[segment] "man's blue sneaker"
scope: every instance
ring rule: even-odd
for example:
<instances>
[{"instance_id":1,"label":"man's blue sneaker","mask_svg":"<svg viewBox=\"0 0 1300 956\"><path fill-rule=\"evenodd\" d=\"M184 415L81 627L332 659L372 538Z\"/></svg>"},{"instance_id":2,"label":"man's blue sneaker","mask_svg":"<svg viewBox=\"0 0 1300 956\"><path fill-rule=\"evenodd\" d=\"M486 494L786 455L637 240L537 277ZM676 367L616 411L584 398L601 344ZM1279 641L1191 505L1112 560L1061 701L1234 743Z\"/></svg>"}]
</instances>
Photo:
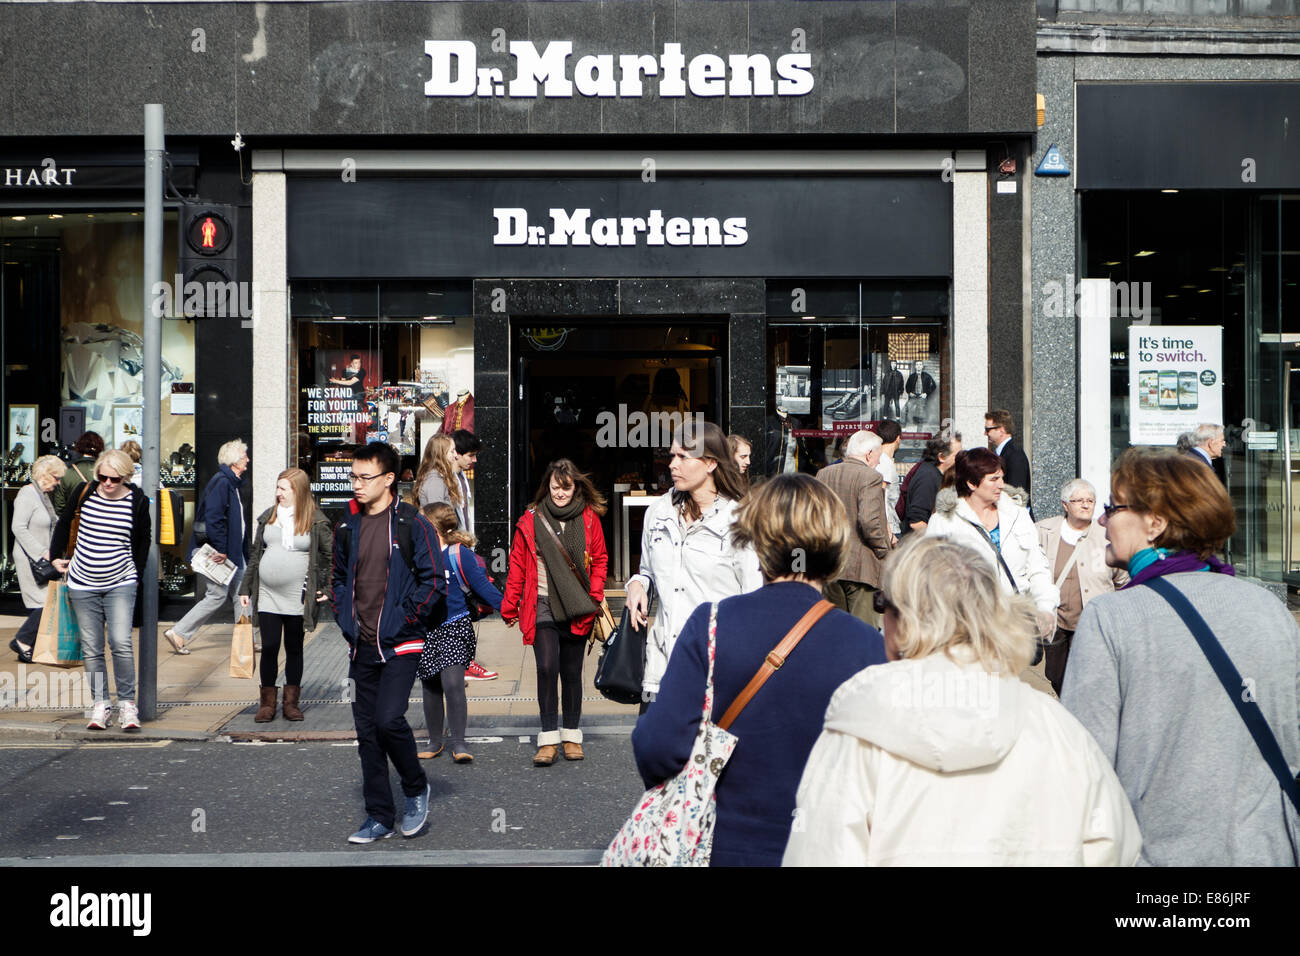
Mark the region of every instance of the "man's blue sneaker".
<instances>
[{"instance_id":1,"label":"man's blue sneaker","mask_svg":"<svg viewBox=\"0 0 1300 956\"><path fill-rule=\"evenodd\" d=\"M360 829L348 838L348 843L361 844L367 844L393 836L394 830L376 821L372 818L367 817Z\"/></svg>"},{"instance_id":2,"label":"man's blue sneaker","mask_svg":"<svg viewBox=\"0 0 1300 956\"><path fill-rule=\"evenodd\" d=\"M424 792L418 796L406 798L404 814L401 825L401 832L404 837L414 837L422 830L427 820L429 799L431 791L431 787L427 784Z\"/></svg>"}]
</instances>

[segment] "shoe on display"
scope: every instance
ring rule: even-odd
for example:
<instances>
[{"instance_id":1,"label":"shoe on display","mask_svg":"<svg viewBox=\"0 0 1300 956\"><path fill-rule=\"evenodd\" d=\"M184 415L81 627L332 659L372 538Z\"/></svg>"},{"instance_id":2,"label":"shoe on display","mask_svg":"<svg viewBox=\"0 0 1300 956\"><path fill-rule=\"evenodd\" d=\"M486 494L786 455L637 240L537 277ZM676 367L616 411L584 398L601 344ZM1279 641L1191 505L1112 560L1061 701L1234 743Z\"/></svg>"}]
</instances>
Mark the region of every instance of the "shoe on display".
<instances>
[{"instance_id":1,"label":"shoe on display","mask_svg":"<svg viewBox=\"0 0 1300 956\"><path fill-rule=\"evenodd\" d=\"M103 701L94 703L90 719L87 725L87 729L94 730L103 730L107 729L111 714L111 704L107 701Z\"/></svg>"},{"instance_id":2,"label":"shoe on display","mask_svg":"<svg viewBox=\"0 0 1300 956\"><path fill-rule=\"evenodd\" d=\"M427 784L423 793L413 797L407 797L405 801L404 815L401 824L401 831L403 836L408 838L416 836L423 828L427 820L429 799L431 792L431 786Z\"/></svg>"},{"instance_id":3,"label":"shoe on display","mask_svg":"<svg viewBox=\"0 0 1300 956\"><path fill-rule=\"evenodd\" d=\"M466 680L472 680L485 681L498 679L499 675L497 672L488 670L481 665L476 660L472 660L466 669L465 674Z\"/></svg>"},{"instance_id":4,"label":"shoe on display","mask_svg":"<svg viewBox=\"0 0 1300 956\"><path fill-rule=\"evenodd\" d=\"M348 837L348 842L355 844L367 844L394 836L394 830L385 826L371 818L367 817L360 829Z\"/></svg>"},{"instance_id":5,"label":"shoe on display","mask_svg":"<svg viewBox=\"0 0 1300 956\"><path fill-rule=\"evenodd\" d=\"M138 730L141 726L139 718L137 704L133 701L122 701L120 707L120 727L124 730L134 729Z\"/></svg>"}]
</instances>

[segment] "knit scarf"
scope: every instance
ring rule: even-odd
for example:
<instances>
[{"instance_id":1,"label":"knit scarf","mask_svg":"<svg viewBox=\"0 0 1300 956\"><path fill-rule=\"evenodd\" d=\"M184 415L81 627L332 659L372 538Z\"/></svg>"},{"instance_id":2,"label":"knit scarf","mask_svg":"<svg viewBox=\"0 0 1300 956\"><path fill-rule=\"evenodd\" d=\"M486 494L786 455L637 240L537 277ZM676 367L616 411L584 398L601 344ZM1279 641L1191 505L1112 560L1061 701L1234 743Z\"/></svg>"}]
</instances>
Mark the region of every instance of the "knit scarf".
<instances>
[{"instance_id":1,"label":"knit scarf","mask_svg":"<svg viewBox=\"0 0 1300 956\"><path fill-rule=\"evenodd\" d=\"M1134 587L1154 578L1175 573L1207 571L1235 576L1235 567L1220 561L1213 554L1206 560L1189 551L1167 552L1162 549L1147 548L1137 553L1129 561L1130 572L1133 576L1124 589Z\"/></svg>"},{"instance_id":2,"label":"knit scarf","mask_svg":"<svg viewBox=\"0 0 1300 956\"><path fill-rule=\"evenodd\" d=\"M555 531L577 570L584 572L586 545L584 523L582 519L584 502L576 496L563 508L558 508L549 497L545 499L535 515L535 539L546 571L548 586L548 596L553 618L558 622L570 621L592 614L595 606L590 596L588 582L575 577L548 526ZM559 530L560 522L564 522L563 531Z\"/></svg>"}]
</instances>

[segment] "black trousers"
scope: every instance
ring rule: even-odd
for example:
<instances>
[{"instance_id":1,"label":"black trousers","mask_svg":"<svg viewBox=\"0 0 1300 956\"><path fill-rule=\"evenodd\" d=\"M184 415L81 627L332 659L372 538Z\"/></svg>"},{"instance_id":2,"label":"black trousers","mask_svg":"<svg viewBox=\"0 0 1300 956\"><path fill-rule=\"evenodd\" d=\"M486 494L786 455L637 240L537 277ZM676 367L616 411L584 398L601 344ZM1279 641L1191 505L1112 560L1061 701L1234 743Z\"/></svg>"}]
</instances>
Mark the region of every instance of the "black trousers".
<instances>
[{"instance_id":1,"label":"black trousers","mask_svg":"<svg viewBox=\"0 0 1300 956\"><path fill-rule=\"evenodd\" d=\"M410 798L422 794L427 786L427 779L418 759L414 734L405 716L420 654L387 655L387 661L381 661L375 645L359 642L349 670L354 692L353 712L363 776L363 796L368 816L390 829L395 825L396 813L388 771L389 760L399 774L404 795Z\"/></svg>"},{"instance_id":2,"label":"black trousers","mask_svg":"<svg viewBox=\"0 0 1300 956\"><path fill-rule=\"evenodd\" d=\"M1075 632L1071 630L1065 630L1058 627L1055 632L1052 643L1048 644L1044 650L1045 658L1044 671L1047 678L1059 698L1061 692L1070 646Z\"/></svg>"},{"instance_id":3,"label":"black trousers","mask_svg":"<svg viewBox=\"0 0 1300 956\"><path fill-rule=\"evenodd\" d=\"M559 712L562 705L564 729L578 729L581 715L582 695L582 665L586 638L573 635L566 624L547 622L536 625L534 648L538 682L538 697L542 732L559 730ZM560 687L557 694L557 678Z\"/></svg>"},{"instance_id":4,"label":"black trousers","mask_svg":"<svg viewBox=\"0 0 1300 956\"><path fill-rule=\"evenodd\" d=\"M278 673L278 661L282 631L286 657L285 664L286 685L301 685L304 664L304 625L301 615L290 616L259 611L258 620L262 643L262 659L260 665L261 687L275 687Z\"/></svg>"},{"instance_id":5,"label":"black trousers","mask_svg":"<svg viewBox=\"0 0 1300 956\"><path fill-rule=\"evenodd\" d=\"M34 648L35 641L38 633L40 620L43 612L43 608L28 609L28 615L26 619L16 632L15 638L20 645L24 645L30 649Z\"/></svg>"}]
</instances>

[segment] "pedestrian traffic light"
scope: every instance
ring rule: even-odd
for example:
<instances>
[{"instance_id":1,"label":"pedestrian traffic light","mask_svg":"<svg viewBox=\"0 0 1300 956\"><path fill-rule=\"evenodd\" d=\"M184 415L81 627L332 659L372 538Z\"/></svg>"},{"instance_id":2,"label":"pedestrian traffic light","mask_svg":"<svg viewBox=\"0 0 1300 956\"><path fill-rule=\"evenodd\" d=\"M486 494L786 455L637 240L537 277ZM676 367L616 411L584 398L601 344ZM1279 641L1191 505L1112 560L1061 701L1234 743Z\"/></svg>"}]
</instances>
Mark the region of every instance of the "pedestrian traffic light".
<instances>
[{"instance_id":1,"label":"pedestrian traffic light","mask_svg":"<svg viewBox=\"0 0 1300 956\"><path fill-rule=\"evenodd\" d=\"M186 203L181 206L178 264L178 271L183 280L183 288L176 293L176 300L182 306L177 312L178 317L203 318L242 316L241 302L248 297L243 295L237 265L238 249L236 207L230 205Z\"/></svg>"}]
</instances>

